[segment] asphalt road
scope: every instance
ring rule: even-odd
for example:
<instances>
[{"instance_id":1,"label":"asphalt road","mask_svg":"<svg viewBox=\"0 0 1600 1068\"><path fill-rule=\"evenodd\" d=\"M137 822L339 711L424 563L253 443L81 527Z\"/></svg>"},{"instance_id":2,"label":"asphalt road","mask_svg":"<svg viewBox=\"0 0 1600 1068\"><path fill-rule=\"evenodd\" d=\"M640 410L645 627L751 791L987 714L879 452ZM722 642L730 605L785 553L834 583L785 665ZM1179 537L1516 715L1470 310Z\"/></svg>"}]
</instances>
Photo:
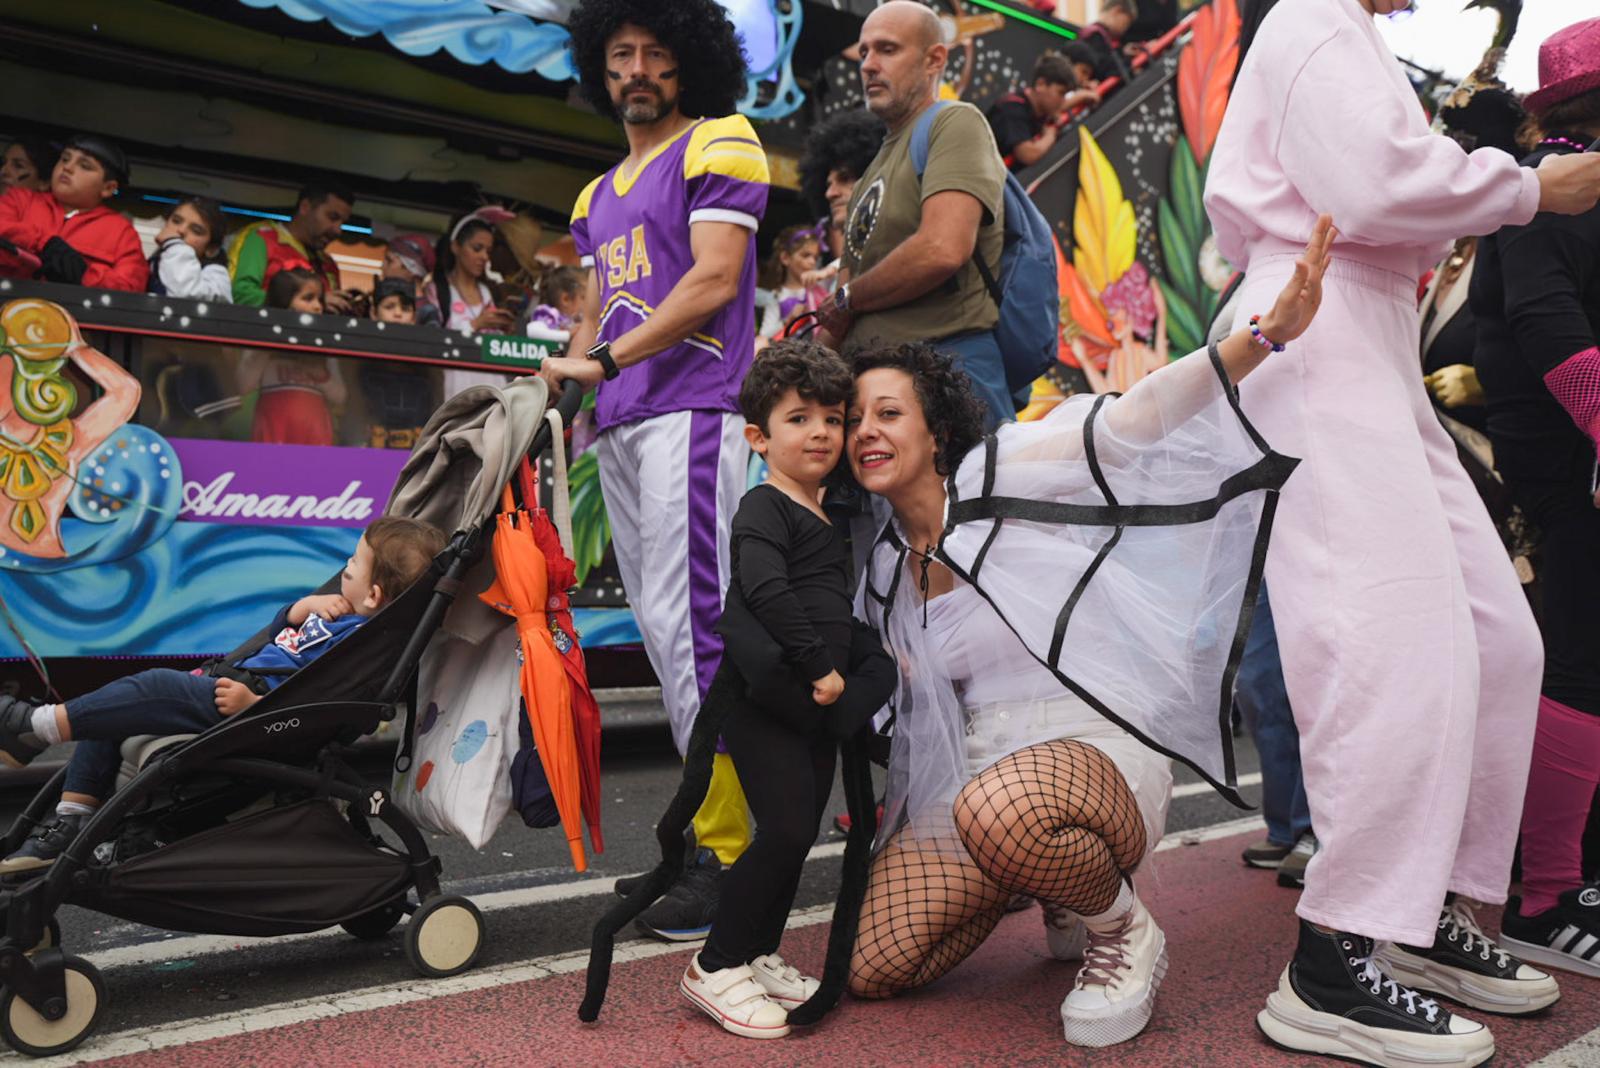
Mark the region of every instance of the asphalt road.
<instances>
[{"instance_id":1,"label":"asphalt road","mask_svg":"<svg viewBox=\"0 0 1600 1068\"><path fill-rule=\"evenodd\" d=\"M653 826L678 782L680 766L664 726L638 725L607 730L605 739L603 824L608 852L594 858L587 876L573 874L563 838L553 831L528 831L512 816L484 849L474 850L459 840L433 835L432 845L442 860L445 891L473 897L484 905L488 939L478 967L526 960L586 948L592 924L613 899L608 891L614 877L646 869L654 860ZM306 936L260 940L176 935L68 906L61 914L64 947L101 967L110 998L98 1034L177 1024L217 1014L409 980L415 976L403 953L399 930L375 942L359 942L338 930ZM1245 816L1181 767L1167 832L1206 827ZM828 826L820 837L798 895L797 909L830 902L837 884L841 837ZM0 796L0 816L10 821L28 800L28 790L12 787ZM362 768L376 784L389 781L387 756L379 750L365 757ZM1244 740L1240 742L1241 781L1255 782L1255 755ZM1259 797L1259 786L1247 785L1242 792L1253 804ZM844 810L837 789L831 811Z\"/></svg>"}]
</instances>

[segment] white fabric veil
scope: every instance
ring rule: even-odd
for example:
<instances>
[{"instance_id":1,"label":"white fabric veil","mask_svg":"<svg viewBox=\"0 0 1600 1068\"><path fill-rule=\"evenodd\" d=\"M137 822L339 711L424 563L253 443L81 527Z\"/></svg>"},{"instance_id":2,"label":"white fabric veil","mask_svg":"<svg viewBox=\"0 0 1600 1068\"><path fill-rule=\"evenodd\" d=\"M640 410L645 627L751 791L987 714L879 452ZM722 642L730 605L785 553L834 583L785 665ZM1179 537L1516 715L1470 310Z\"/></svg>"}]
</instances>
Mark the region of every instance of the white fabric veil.
<instances>
[{"instance_id":1,"label":"white fabric veil","mask_svg":"<svg viewBox=\"0 0 1600 1068\"><path fill-rule=\"evenodd\" d=\"M1140 381L1123 396L1073 396L1039 422L1005 425L962 459L949 485L945 531L936 557L989 602L1004 625L964 627L967 663L1016 663L998 650L1018 642L1054 677L1057 697L1067 690L1153 748L1187 763L1238 805L1229 719L1233 681L1257 593L1277 491L1298 461L1273 452L1245 420L1214 348L1181 358ZM894 724L882 841L908 819L917 838L930 843L954 843L951 804L967 777L962 748L970 717L950 680L949 652L930 640L919 590L922 561L906 549L897 523L890 521L875 542L858 596L857 613L877 628L902 669L901 684L890 706ZM1034 731L1024 722L1009 730L1019 749L1055 737L1045 718Z\"/></svg>"}]
</instances>

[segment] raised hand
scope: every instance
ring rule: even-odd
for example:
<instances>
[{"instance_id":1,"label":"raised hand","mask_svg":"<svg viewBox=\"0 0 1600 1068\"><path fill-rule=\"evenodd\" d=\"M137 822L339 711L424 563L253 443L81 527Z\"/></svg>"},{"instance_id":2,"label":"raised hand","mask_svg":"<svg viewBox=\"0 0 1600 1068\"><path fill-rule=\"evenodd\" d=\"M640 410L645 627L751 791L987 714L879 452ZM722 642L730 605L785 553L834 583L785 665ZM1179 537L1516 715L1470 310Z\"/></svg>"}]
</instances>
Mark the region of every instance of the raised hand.
<instances>
[{"instance_id":1,"label":"raised hand","mask_svg":"<svg viewBox=\"0 0 1600 1068\"><path fill-rule=\"evenodd\" d=\"M1302 335L1314 318L1322 300L1322 280L1331 258L1331 246L1337 234L1330 215L1324 214L1319 216L1304 252L1297 258L1293 274L1269 311L1261 317L1259 327L1264 337L1277 344L1286 344Z\"/></svg>"}]
</instances>

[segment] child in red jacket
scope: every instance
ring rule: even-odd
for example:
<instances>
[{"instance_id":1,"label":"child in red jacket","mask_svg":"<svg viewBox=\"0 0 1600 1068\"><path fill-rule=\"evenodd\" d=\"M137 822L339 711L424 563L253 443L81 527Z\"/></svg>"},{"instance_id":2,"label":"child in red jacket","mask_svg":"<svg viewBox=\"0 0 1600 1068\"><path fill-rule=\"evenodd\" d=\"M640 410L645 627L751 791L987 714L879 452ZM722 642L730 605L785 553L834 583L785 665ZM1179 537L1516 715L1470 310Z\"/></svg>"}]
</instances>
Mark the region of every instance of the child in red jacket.
<instances>
[{"instance_id":1,"label":"child in red jacket","mask_svg":"<svg viewBox=\"0 0 1600 1068\"><path fill-rule=\"evenodd\" d=\"M127 162L120 147L97 135L79 134L69 142L54 167L48 193L14 186L0 199L0 276L31 278L101 288L143 292L148 280L148 268L137 233L130 222L106 204L127 178Z\"/></svg>"}]
</instances>

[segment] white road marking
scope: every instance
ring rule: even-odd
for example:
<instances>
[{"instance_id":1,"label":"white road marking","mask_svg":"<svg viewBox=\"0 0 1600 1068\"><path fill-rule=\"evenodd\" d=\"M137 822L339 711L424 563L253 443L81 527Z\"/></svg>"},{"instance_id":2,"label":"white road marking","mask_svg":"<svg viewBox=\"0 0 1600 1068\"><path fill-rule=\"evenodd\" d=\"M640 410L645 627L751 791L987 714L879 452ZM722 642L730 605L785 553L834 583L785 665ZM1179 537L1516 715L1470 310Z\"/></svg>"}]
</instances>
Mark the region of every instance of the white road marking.
<instances>
[{"instance_id":1,"label":"white road marking","mask_svg":"<svg viewBox=\"0 0 1600 1068\"><path fill-rule=\"evenodd\" d=\"M31 1059L12 1053L0 1056L0 1062L14 1060L46 1068L94 1062L345 1015L562 975L586 969L589 950L585 949L537 959L488 967L447 979L413 979L403 983L383 985L235 1011L193 1022L157 1025L90 1039L85 1047L55 1058ZM613 964L623 964L684 951L694 943L661 943L642 939L617 944ZM792 930L828 921L832 904L795 911L786 925Z\"/></svg>"},{"instance_id":2,"label":"white road marking","mask_svg":"<svg viewBox=\"0 0 1600 1068\"><path fill-rule=\"evenodd\" d=\"M190 935L100 950L83 951L102 972L118 968L186 959L260 946L280 946L296 942L347 939L348 935L338 928L314 932L261 938L218 935ZM471 900L483 913L610 894L616 877L608 876L471 895ZM843 855L844 842L832 842L813 847L807 860Z\"/></svg>"},{"instance_id":3,"label":"white road marking","mask_svg":"<svg viewBox=\"0 0 1600 1068\"><path fill-rule=\"evenodd\" d=\"M582 971L587 965L588 949L488 967L447 979L417 979L245 1009L189 1022L172 1022L91 1038L86 1046L60 1057L33 1060L10 1052L0 1055L0 1062L19 1061L46 1068L92 1062L345 1015ZM94 954L94 963L101 969L229 950L266 941L194 936ZM486 894L474 899L481 909L514 907L518 904L609 894L612 880L595 878L554 885ZM1154 850L1160 852L1261 830L1265 825L1258 815L1166 835ZM640 939L617 944L613 963L620 964L686 951L697 943L662 943ZM831 903L794 911L786 924L790 930L827 922L833 907ZM807 859L843 854L844 842L814 846ZM334 937L324 932L271 939L272 943ZM125 954L118 966L106 963L118 952ZM181 946L189 948L187 953L175 952Z\"/></svg>"},{"instance_id":4,"label":"white road marking","mask_svg":"<svg viewBox=\"0 0 1600 1068\"><path fill-rule=\"evenodd\" d=\"M589 949L481 968L453 978L420 978L246 1009L188 1022L170 1022L106 1035L69 1054L37 1060L8 1052L0 1055L0 1062L25 1062L45 1068L55 1065L78 1065L241 1034L422 1001L576 972L589 965ZM102 970L231 950L259 940L196 935L94 954L94 965ZM484 911L534 903L576 899L611 892L610 877L486 894L473 900ZM1265 826L1258 814L1166 835L1154 849L1158 853L1258 831ZM624 964L688 950L694 943L639 940L616 945L615 963ZM788 917L790 930L827 922L835 906L829 903L795 911ZM845 842L812 847L808 860L844 854ZM337 937L326 932L271 938L274 943Z\"/></svg>"},{"instance_id":5,"label":"white road marking","mask_svg":"<svg viewBox=\"0 0 1600 1068\"><path fill-rule=\"evenodd\" d=\"M1528 1068L1591 1068L1600 1063L1600 1027L1533 1063ZM1558 977L1563 973L1557 972Z\"/></svg>"},{"instance_id":6,"label":"white road marking","mask_svg":"<svg viewBox=\"0 0 1600 1068\"><path fill-rule=\"evenodd\" d=\"M280 946L299 942L347 939L341 929L330 930L263 938L217 935L178 935L164 939L99 950L84 951L100 971L189 959L259 946ZM472 901L483 913L611 894L614 878L607 876L472 895ZM1259 817L1248 817L1203 828L1169 834L1157 846L1158 851L1257 829L1261 822ZM808 855L808 861L843 855L843 841L815 845ZM1249 785L1248 776L1241 779L1241 785ZM1204 783L1191 785L1209 789Z\"/></svg>"},{"instance_id":7,"label":"white road marking","mask_svg":"<svg viewBox=\"0 0 1600 1068\"><path fill-rule=\"evenodd\" d=\"M1209 792L1213 789L1208 783L1202 782L1180 784L1174 786L1171 792L1172 799L1181 798ZM1262 781L1262 775L1258 772L1240 776L1238 780L1238 787L1243 787L1259 785Z\"/></svg>"}]
</instances>

